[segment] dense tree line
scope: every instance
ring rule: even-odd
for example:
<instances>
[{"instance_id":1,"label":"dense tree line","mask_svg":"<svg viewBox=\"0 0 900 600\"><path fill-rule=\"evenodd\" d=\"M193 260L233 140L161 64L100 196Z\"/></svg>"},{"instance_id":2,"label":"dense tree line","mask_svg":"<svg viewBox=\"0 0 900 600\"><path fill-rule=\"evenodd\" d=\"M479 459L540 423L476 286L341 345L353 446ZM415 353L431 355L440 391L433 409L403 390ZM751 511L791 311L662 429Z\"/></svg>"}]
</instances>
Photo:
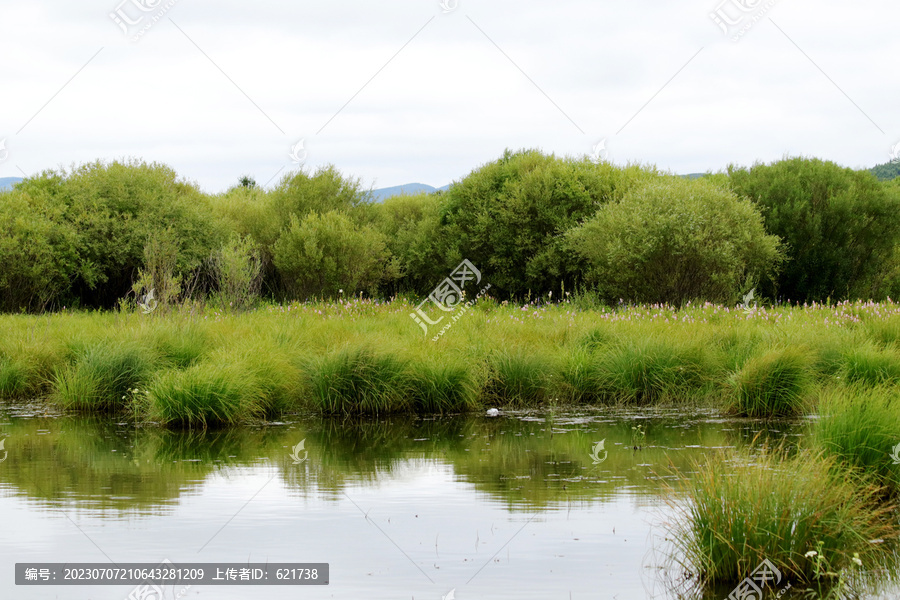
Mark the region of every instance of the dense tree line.
<instances>
[{"instance_id":1,"label":"dense tree line","mask_svg":"<svg viewBox=\"0 0 900 600\"><path fill-rule=\"evenodd\" d=\"M869 170L870 172L882 181L888 181L900 178L900 157L890 162L878 165Z\"/></svg>"},{"instance_id":2,"label":"dense tree line","mask_svg":"<svg viewBox=\"0 0 900 600\"><path fill-rule=\"evenodd\" d=\"M511 152L476 169L443 192L392 197L378 204L358 180L344 176L333 167L288 173L272 190L261 189L247 176L225 193L208 195L164 165L136 161L86 164L70 171L45 171L0 194L0 311L38 311L70 306L109 308L154 288L164 303L203 300L233 307L247 306L260 297L276 300L324 298L363 293L370 296L425 295L465 258L476 265L501 299L518 299L576 290L589 292L606 302L682 302L697 300L732 303L753 286L770 298L804 302L855 297L879 299L900 294L900 180L881 182L869 171L856 171L817 159L793 158L687 179L637 165L621 166L579 158L562 158L532 150Z\"/></svg>"}]
</instances>

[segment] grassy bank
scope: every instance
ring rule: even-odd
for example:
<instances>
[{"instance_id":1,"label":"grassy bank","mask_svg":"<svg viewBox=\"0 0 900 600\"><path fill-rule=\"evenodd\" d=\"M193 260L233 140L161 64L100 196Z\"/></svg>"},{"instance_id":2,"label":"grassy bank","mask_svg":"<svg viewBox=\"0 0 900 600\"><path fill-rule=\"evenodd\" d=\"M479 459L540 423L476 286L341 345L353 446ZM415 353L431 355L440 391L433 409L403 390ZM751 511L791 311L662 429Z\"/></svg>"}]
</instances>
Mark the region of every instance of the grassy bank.
<instances>
[{"instance_id":1,"label":"grassy bank","mask_svg":"<svg viewBox=\"0 0 900 600\"><path fill-rule=\"evenodd\" d=\"M149 314L122 312L0 316L0 398L39 399L72 409L183 428L227 426L297 411L352 415L466 412L489 407L572 406L711 406L733 415L763 418L818 414L812 430L795 457L758 449L705 459L673 498L682 518L672 532L685 570L704 583L733 586L767 558L792 582L842 587L850 577L864 578L874 571L894 573L900 528L896 518L900 486L900 461L891 458L900 448L900 364L900 305L890 302L737 309L711 305L599 308L581 300L513 306L484 299L454 321L447 319L426 333L410 318L417 303L400 299L388 303L350 298L342 301L266 306L253 311L232 313L197 308Z\"/></svg>"},{"instance_id":2,"label":"grassy bank","mask_svg":"<svg viewBox=\"0 0 900 600\"><path fill-rule=\"evenodd\" d=\"M0 397L9 398L42 397L63 406L86 411L130 410L135 418L183 426L228 424L295 410L363 414L469 411L488 406L534 406L563 403L612 405L709 404L739 416L785 416L813 410L817 394L850 382L861 389L894 385L900 378L900 305L892 303L848 303L739 310L709 304L675 309L664 306L638 306L618 310L593 308L574 302L512 306L485 300L466 312L436 341L420 329L409 316L415 306L403 300L385 303L350 298L344 301L268 306L254 311L232 314L213 311L154 313L57 313L40 316L0 315Z\"/></svg>"}]
</instances>

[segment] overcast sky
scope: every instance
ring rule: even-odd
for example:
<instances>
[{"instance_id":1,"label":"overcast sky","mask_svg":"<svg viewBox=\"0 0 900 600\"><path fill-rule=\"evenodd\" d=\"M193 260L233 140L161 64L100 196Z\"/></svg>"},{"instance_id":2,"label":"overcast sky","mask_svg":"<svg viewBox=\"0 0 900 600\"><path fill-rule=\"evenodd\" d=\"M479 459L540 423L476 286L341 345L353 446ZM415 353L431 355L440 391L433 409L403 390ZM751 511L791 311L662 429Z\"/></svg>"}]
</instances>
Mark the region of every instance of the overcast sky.
<instances>
[{"instance_id":1,"label":"overcast sky","mask_svg":"<svg viewBox=\"0 0 900 600\"><path fill-rule=\"evenodd\" d=\"M560 155L594 155L618 163L639 162L680 173L720 170L730 163L770 162L786 155L816 156L858 169L889 161L900 136L900 3L894 0L851 3L832 0L599 0L509 1L441 0L344 1L126 0L0 0L0 141L0 177L28 175L93 160L135 157L165 163L208 192L223 191L245 173L270 186L292 169L330 164L376 188L418 181L439 187L500 156L505 148L537 148Z\"/></svg>"}]
</instances>

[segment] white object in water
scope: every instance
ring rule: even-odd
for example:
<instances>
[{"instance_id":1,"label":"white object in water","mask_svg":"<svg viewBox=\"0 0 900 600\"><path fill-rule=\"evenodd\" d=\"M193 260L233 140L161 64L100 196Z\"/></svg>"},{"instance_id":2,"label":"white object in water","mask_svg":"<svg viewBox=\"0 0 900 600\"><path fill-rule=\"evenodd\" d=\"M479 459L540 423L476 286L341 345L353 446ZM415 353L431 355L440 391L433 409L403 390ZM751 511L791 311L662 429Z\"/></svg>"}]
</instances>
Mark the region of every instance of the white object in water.
<instances>
[{"instance_id":1,"label":"white object in water","mask_svg":"<svg viewBox=\"0 0 900 600\"><path fill-rule=\"evenodd\" d=\"M500 412L497 408L492 408L487 410L486 415L488 417L496 417L500 416Z\"/></svg>"}]
</instances>

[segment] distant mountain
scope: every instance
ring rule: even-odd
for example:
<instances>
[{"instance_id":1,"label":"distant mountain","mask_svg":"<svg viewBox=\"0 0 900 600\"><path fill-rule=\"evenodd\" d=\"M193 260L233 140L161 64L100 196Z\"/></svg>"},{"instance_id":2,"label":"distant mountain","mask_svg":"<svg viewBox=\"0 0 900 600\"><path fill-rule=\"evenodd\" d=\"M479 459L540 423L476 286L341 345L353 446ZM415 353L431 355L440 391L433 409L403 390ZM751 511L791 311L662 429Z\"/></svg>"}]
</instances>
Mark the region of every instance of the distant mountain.
<instances>
[{"instance_id":1,"label":"distant mountain","mask_svg":"<svg viewBox=\"0 0 900 600\"><path fill-rule=\"evenodd\" d=\"M900 176L900 161L896 161L878 165L869 170L880 180L885 181L894 179Z\"/></svg>"},{"instance_id":2,"label":"distant mountain","mask_svg":"<svg viewBox=\"0 0 900 600\"><path fill-rule=\"evenodd\" d=\"M0 191L4 191L10 189L17 183L22 181L23 179L19 177L6 177L4 178L0 178Z\"/></svg>"},{"instance_id":3,"label":"distant mountain","mask_svg":"<svg viewBox=\"0 0 900 600\"><path fill-rule=\"evenodd\" d=\"M449 188L449 184L440 188L436 188L427 184L417 183L409 183L385 188L373 189L372 193L375 200L380 202L389 197L406 194L411 195L423 192L428 193L445 190Z\"/></svg>"}]
</instances>

